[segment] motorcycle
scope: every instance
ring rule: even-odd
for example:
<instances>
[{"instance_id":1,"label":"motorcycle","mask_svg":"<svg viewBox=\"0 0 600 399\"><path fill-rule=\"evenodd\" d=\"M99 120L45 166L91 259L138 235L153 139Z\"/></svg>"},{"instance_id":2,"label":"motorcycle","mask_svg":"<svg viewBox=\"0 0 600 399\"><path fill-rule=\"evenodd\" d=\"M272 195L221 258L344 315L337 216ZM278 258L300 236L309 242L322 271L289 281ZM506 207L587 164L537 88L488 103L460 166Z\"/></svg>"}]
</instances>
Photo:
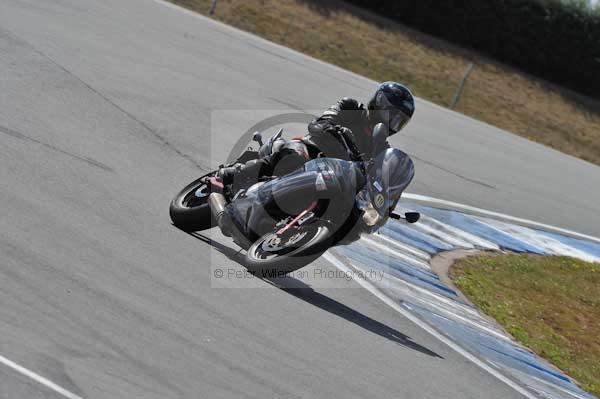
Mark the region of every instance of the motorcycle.
<instances>
[{"instance_id":1,"label":"motorcycle","mask_svg":"<svg viewBox=\"0 0 600 399\"><path fill-rule=\"evenodd\" d=\"M408 154L387 145L387 127L379 123L373 130L373 151L367 158L363 153L357 162L330 158L318 158L308 161L299 169L281 176L265 177L246 188L237 187L233 184L225 185L217 176L217 169L190 183L177 194L170 204L170 217L175 226L186 231L198 231L218 226L224 235L232 237L235 244L246 250L244 266L251 272L267 272L288 273L307 265L333 246L347 244L358 239L363 232L372 233L387 222L388 217L410 223L418 222L420 215L414 211L400 215L392 212L399 198L390 198L390 190L401 193L410 182L414 174L414 166ZM259 146L258 151L250 147L231 163L220 167L229 167L271 154L283 141L281 129L263 145L261 134L255 133L253 139Z\"/></svg>"}]
</instances>

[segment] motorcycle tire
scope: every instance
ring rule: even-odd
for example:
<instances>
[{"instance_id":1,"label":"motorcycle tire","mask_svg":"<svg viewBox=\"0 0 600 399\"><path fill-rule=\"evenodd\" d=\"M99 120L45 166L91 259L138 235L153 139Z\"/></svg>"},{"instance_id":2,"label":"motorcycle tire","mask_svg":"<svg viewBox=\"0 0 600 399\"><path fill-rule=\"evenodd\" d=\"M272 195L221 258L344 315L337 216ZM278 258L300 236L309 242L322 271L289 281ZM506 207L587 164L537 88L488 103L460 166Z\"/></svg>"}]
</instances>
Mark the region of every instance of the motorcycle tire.
<instances>
[{"instance_id":1,"label":"motorcycle tire","mask_svg":"<svg viewBox=\"0 0 600 399\"><path fill-rule=\"evenodd\" d=\"M305 236L299 237L306 232L296 232L292 236L287 238L287 242L283 244L280 236L279 238L276 232L271 232L264 235L257 240L248 248L245 259L245 266L251 272L260 277L277 277L294 271L307 265L322 255L331 246L332 240L332 234L327 226L321 225L308 225ZM296 240L297 246L289 244L291 240Z\"/></svg>"},{"instance_id":2,"label":"motorcycle tire","mask_svg":"<svg viewBox=\"0 0 600 399\"><path fill-rule=\"evenodd\" d=\"M217 224L212 216L210 208L207 202L209 193L208 187L204 182L205 177L212 174L212 172L196 180L189 184L178 193L171 202L170 207L170 217L174 225L180 229L186 231L197 231L209 229Z\"/></svg>"}]
</instances>

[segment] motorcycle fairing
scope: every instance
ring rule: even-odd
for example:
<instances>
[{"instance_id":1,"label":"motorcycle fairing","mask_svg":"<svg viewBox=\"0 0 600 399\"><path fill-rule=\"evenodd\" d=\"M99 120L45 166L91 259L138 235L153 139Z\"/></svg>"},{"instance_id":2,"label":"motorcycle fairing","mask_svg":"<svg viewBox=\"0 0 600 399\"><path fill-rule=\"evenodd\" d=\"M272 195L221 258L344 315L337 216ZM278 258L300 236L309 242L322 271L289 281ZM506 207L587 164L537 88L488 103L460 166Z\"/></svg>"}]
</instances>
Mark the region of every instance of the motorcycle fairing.
<instances>
[{"instance_id":1,"label":"motorcycle fairing","mask_svg":"<svg viewBox=\"0 0 600 399\"><path fill-rule=\"evenodd\" d=\"M355 193L364 185L364 178L352 162L335 159L320 158L308 162L300 169L287 175L272 180L263 184L257 190L251 190L228 205L226 210L230 215L232 220L238 227L250 240L254 240L271 230L278 221L288 216L295 216L317 200L321 206L322 218L330 220L334 223L343 223L345 219L353 210ZM327 209L330 202L336 204L336 209Z\"/></svg>"},{"instance_id":2,"label":"motorcycle fairing","mask_svg":"<svg viewBox=\"0 0 600 399\"><path fill-rule=\"evenodd\" d=\"M394 148L388 148L377 156L370 165L367 172L367 178L368 182L363 190L360 191L356 198L360 208L366 208L370 202L383 218L387 218L390 210L394 208L402 193L410 183L414 176L414 166L413 162L409 156L401 150Z\"/></svg>"}]
</instances>

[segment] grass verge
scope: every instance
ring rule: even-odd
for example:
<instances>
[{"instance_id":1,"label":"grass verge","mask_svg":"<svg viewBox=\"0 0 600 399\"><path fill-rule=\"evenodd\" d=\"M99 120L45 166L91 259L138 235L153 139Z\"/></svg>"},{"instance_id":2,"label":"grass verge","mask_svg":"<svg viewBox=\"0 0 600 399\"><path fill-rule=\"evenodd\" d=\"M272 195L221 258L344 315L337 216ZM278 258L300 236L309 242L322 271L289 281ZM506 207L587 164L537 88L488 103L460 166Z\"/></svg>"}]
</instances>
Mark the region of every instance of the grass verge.
<instances>
[{"instance_id":1,"label":"grass verge","mask_svg":"<svg viewBox=\"0 0 600 399\"><path fill-rule=\"evenodd\" d=\"M226 23L378 81L395 80L408 84L417 95L443 106L449 106L468 65L473 62L475 67L466 84L457 111L596 164L600 165L600 103L565 90L474 53L428 36L336 0L219 0L213 17ZM170 0L175 3L204 14L208 14L212 0Z\"/></svg>"},{"instance_id":2,"label":"grass verge","mask_svg":"<svg viewBox=\"0 0 600 399\"><path fill-rule=\"evenodd\" d=\"M458 288L479 308L497 321L517 340L580 382L583 388L596 395L600 394L600 265L564 257L544 257L525 255L508 254L504 255L481 255L464 258L455 263L450 270L450 277Z\"/></svg>"}]
</instances>

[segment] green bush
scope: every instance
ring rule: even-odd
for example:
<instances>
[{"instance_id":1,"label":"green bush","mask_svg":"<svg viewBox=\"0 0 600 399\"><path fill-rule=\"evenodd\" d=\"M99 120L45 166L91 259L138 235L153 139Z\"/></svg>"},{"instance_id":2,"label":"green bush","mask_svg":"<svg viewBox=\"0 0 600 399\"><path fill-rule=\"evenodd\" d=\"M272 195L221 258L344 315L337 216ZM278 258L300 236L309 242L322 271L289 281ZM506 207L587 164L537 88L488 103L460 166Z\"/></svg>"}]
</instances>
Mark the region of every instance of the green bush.
<instances>
[{"instance_id":1,"label":"green bush","mask_svg":"<svg viewBox=\"0 0 600 399\"><path fill-rule=\"evenodd\" d=\"M584 7L555 0L400 0L393 1L377 0L346 0L346 1L417 29L475 49L528 72L600 99L600 15Z\"/></svg>"}]
</instances>

